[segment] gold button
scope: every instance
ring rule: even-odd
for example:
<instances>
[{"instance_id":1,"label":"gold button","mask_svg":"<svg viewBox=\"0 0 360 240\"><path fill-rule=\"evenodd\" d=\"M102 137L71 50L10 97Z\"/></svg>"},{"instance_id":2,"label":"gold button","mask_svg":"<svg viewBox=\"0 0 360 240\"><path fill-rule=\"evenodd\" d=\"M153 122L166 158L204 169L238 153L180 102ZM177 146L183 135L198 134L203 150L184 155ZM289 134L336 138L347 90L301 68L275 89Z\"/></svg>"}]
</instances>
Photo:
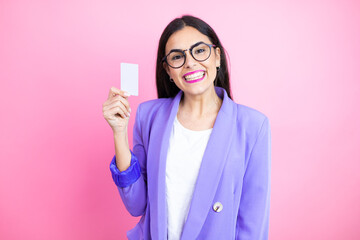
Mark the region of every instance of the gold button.
<instances>
[{"instance_id":1,"label":"gold button","mask_svg":"<svg viewBox=\"0 0 360 240\"><path fill-rule=\"evenodd\" d=\"M213 206L213 210L216 212L221 212L223 208L223 206L220 202L216 202Z\"/></svg>"}]
</instances>

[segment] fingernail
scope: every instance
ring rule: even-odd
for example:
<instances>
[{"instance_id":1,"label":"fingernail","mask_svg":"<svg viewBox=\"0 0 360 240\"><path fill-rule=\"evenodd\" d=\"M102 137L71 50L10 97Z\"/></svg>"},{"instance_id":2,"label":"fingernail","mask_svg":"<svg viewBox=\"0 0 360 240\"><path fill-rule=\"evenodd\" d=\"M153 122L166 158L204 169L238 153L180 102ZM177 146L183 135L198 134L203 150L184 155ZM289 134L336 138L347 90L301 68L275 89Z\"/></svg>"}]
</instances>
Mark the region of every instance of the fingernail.
<instances>
[{"instance_id":1,"label":"fingernail","mask_svg":"<svg viewBox=\"0 0 360 240\"><path fill-rule=\"evenodd\" d=\"M130 113L128 111L127 116L130 117Z\"/></svg>"},{"instance_id":2,"label":"fingernail","mask_svg":"<svg viewBox=\"0 0 360 240\"><path fill-rule=\"evenodd\" d=\"M131 112L131 108L129 108L129 114Z\"/></svg>"},{"instance_id":3,"label":"fingernail","mask_svg":"<svg viewBox=\"0 0 360 240\"><path fill-rule=\"evenodd\" d=\"M126 92L124 92L124 95L127 97L131 96L130 95L130 93Z\"/></svg>"}]
</instances>

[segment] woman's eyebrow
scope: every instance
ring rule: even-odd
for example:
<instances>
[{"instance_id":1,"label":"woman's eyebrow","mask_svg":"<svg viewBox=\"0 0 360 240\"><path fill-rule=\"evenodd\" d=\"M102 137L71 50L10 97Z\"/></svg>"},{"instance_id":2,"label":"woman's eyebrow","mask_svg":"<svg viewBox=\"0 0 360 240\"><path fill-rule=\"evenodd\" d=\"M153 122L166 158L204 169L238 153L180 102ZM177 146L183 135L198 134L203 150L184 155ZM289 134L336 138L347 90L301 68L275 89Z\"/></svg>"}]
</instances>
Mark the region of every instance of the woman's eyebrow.
<instances>
[{"instance_id":1,"label":"woman's eyebrow","mask_svg":"<svg viewBox=\"0 0 360 240\"><path fill-rule=\"evenodd\" d=\"M184 50L180 49L172 49L168 52L170 53L175 51L176 52L181 51L181 52ZM197 45L201 43L203 43L203 41L200 41L196 43L192 45L191 45L189 49L190 49Z\"/></svg>"},{"instance_id":2,"label":"woman's eyebrow","mask_svg":"<svg viewBox=\"0 0 360 240\"><path fill-rule=\"evenodd\" d=\"M182 52L184 50L180 49L171 49L169 52L169 53L174 52Z\"/></svg>"},{"instance_id":3,"label":"woman's eyebrow","mask_svg":"<svg viewBox=\"0 0 360 240\"><path fill-rule=\"evenodd\" d=\"M202 43L205 43L202 41L200 41L192 45L189 49L190 49Z\"/></svg>"}]
</instances>

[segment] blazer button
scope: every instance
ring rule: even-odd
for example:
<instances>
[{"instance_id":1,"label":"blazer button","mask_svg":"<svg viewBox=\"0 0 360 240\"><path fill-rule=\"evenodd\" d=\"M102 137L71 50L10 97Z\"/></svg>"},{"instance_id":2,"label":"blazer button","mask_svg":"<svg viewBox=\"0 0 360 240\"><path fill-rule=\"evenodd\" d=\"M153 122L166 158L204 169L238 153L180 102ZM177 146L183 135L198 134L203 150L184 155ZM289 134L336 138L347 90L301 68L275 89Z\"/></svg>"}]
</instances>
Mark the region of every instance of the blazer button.
<instances>
[{"instance_id":1,"label":"blazer button","mask_svg":"<svg viewBox=\"0 0 360 240\"><path fill-rule=\"evenodd\" d=\"M213 206L213 210L216 212L221 212L223 208L223 206L220 202L216 202Z\"/></svg>"}]
</instances>

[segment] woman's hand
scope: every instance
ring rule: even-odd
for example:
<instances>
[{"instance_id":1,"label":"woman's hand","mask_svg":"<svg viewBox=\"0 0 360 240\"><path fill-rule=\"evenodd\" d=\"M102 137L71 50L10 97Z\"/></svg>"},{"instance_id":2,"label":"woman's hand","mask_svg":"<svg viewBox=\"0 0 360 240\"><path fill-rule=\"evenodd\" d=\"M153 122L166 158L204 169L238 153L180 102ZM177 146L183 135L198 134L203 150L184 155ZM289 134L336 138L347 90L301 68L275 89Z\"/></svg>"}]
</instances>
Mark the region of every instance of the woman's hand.
<instances>
[{"instance_id":1,"label":"woman's hand","mask_svg":"<svg viewBox=\"0 0 360 240\"><path fill-rule=\"evenodd\" d=\"M103 104L103 115L115 134L126 133L129 119L131 110L129 103L127 99L130 95L123 91L112 86L109 92L108 98Z\"/></svg>"}]
</instances>

